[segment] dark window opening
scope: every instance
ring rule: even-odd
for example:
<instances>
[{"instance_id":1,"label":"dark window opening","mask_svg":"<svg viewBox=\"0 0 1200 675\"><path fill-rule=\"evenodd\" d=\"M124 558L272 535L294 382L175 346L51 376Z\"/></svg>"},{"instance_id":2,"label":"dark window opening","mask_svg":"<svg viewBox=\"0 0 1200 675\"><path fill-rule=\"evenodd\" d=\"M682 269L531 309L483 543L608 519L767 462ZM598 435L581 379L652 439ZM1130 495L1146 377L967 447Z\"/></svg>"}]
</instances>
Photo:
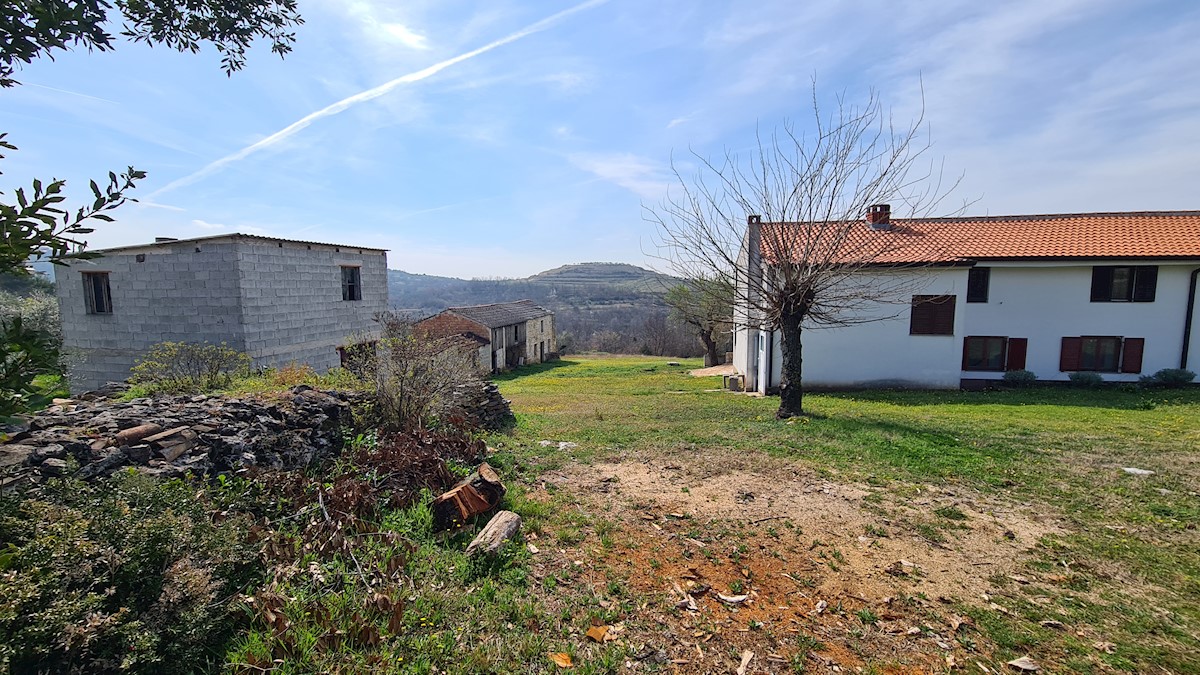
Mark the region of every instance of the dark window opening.
<instances>
[{"instance_id":1,"label":"dark window opening","mask_svg":"<svg viewBox=\"0 0 1200 675\"><path fill-rule=\"evenodd\" d=\"M910 335L953 335L955 307L955 295L913 295L910 323Z\"/></svg>"},{"instance_id":2,"label":"dark window opening","mask_svg":"<svg viewBox=\"0 0 1200 675\"><path fill-rule=\"evenodd\" d=\"M1095 266L1093 270L1091 293L1091 302L1151 302L1155 301L1158 266Z\"/></svg>"},{"instance_id":3,"label":"dark window opening","mask_svg":"<svg viewBox=\"0 0 1200 675\"><path fill-rule=\"evenodd\" d=\"M988 302L990 275L990 268L981 268L978 267L969 269L966 302L973 303L984 303Z\"/></svg>"},{"instance_id":4,"label":"dark window opening","mask_svg":"<svg viewBox=\"0 0 1200 675\"><path fill-rule=\"evenodd\" d=\"M964 343L963 370L984 371L1001 371L1005 370L1008 341L1006 337L987 336L979 337L965 337Z\"/></svg>"},{"instance_id":5,"label":"dark window opening","mask_svg":"<svg viewBox=\"0 0 1200 675\"><path fill-rule=\"evenodd\" d=\"M112 304L108 272L91 272L82 274L87 314L112 314Z\"/></svg>"},{"instance_id":6,"label":"dark window opening","mask_svg":"<svg viewBox=\"0 0 1200 675\"><path fill-rule=\"evenodd\" d=\"M361 272L360 267L347 266L341 267L342 277L342 291L344 301L362 301Z\"/></svg>"}]
</instances>

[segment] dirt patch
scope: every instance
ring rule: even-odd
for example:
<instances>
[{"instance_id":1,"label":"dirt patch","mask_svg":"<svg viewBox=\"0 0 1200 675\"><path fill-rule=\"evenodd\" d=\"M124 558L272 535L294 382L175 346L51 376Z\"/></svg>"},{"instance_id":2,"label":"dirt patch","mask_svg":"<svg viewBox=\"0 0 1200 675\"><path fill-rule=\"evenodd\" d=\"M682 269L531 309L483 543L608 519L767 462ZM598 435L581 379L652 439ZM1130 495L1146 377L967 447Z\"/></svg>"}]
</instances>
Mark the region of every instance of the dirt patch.
<instances>
[{"instance_id":1,"label":"dirt patch","mask_svg":"<svg viewBox=\"0 0 1200 675\"><path fill-rule=\"evenodd\" d=\"M691 376L701 377L731 375L736 374L736 370L732 363L697 369L690 371Z\"/></svg>"},{"instance_id":2,"label":"dirt patch","mask_svg":"<svg viewBox=\"0 0 1200 675\"><path fill-rule=\"evenodd\" d=\"M747 672L790 672L800 662L825 671L873 666L890 673L923 672L986 657L971 626L956 610L960 603L987 605L992 578L1021 579L1013 572L1039 537L1057 531L1055 523L1014 506L997 503L960 490L929 487L902 496L865 486L840 484L790 465L690 470L662 461L626 462L578 466L542 476L550 490L567 490L580 499L580 509L594 513L613 528L606 547L585 542L562 557L581 559L605 581L626 585L631 596L649 600L628 619L628 638L636 651L664 655L681 672L733 672L746 650L756 654Z\"/></svg>"}]
</instances>

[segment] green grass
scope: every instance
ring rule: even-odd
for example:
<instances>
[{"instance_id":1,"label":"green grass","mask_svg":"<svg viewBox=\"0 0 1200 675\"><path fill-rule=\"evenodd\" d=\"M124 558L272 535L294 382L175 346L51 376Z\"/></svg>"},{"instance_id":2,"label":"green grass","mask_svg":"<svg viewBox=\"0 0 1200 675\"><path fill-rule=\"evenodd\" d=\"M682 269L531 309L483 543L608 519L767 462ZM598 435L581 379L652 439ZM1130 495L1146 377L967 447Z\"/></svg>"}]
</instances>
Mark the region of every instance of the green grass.
<instances>
[{"instance_id":1,"label":"green grass","mask_svg":"<svg viewBox=\"0 0 1200 675\"><path fill-rule=\"evenodd\" d=\"M717 391L721 378L694 378L687 373L701 363L687 359L678 367L654 357L577 358L522 369L496 378L519 418L514 433L493 440L513 449L529 476L571 460L587 462L632 457L671 457L675 462L716 461L730 453L795 461L830 476L881 486L898 494L926 484L954 484L998 498L1037 504L1066 523L1068 533L1040 541L1030 571L1070 577L1064 584L1034 583L1024 593L1036 592L1065 608L1067 624L1084 631L1088 638L1043 628L1037 622L1047 608L1031 599L1010 602L1012 615L977 608L972 615L1004 657L1036 652L1070 672L1094 672L1106 667L1137 673L1157 664L1174 672L1200 672L1200 549L1197 545L1200 510L1196 492L1200 481L1200 388L1178 390L1035 388L993 392L874 392L811 394L805 398L807 417L782 422L773 418L778 401ZM942 507L934 521L917 525L921 536L940 543L970 519L957 507ZM564 451L537 445L543 439L578 442L578 447ZM1153 477L1130 476L1120 469L1130 466L1153 470ZM1092 648L1097 641L1116 643L1113 655Z\"/></svg>"}]
</instances>

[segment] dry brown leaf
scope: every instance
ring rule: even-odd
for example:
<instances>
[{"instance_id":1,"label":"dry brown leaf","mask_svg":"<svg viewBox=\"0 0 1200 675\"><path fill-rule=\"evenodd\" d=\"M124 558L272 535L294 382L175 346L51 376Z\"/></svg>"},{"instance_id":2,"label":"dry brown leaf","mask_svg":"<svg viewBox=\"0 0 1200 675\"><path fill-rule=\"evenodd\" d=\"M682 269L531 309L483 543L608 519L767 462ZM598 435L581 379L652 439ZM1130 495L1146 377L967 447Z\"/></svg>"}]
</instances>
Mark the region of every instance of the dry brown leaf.
<instances>
[{"instance_id":1,"label":"dry brown leaf","mask_svg":"<svg viewBox=\"0 0 1200 675\"><path fill-rule=\"evenodd\" d=\"M1040 666L1028 656L1024 656L1007 662L1008 665L1018 670L1026 672L1033 672L1039 670Z\"/></svg>"},{"instance_id":2,"label":"dry brown leaf","mask_svg":"<svg viewBox=\"0 0 1200 675\"><path fill-rule=\"evenodd\" d=\"M1110 642L1099 641L1093 644L1095 649L1105 652L1107 654L1113 654L1115 651L1116 645Z\"/></svg>"},{"instance_id":3,"label":"dry brown leaf","mask_svg":"<svg viewBox=\"0 0 1200 675\"><path fill-rule=\"evenodd\" d=\"M549 653L549 658L559 667L564 669L573 667L573 662L569 654L562 652Z\"/></svg>"},{"instance_id":4,"label":"dry brown leaf","mask_svg":"<svg viewBox=\"0 0 1200 675\"><path fill-rule=\"evenodd\" d=\"M750 662L754 657L754 652L747 650L742 653L740 665L737 670L737 675L746 675L748 666Z\"/></svg>"},{"instance_id":5,"label":"dry brown leaf","mask_svg":"<svg viewBox=\"0 0 1200 675\"><path fill-rule=\"evenodd\" d=\"M586 637L597 643L603 642L609 629L607 625L602 625L598 626L592 626L586 633Z\"/></svg>"}]
</instances>

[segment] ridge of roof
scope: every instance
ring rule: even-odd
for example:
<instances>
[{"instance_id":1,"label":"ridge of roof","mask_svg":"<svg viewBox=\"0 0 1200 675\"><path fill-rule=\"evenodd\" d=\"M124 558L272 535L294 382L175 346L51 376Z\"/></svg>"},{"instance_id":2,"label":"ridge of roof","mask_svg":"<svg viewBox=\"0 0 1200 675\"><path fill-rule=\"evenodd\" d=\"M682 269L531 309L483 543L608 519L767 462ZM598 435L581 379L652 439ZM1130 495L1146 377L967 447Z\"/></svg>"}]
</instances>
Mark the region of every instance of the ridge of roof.
<instances>
[{"instance_id":1,"label":"ridge of roof","mask_svg":"<svg viewBox=\"0 0 1200 675\"><path fill-rule=\"evenodd\" d=\"M450 312L479 323L489 328L496 328L553 314L554 313L536 304L531 300L526 299L518 301L469 306L449 307L445 311Z\"/></svg>"}]
</instances>

